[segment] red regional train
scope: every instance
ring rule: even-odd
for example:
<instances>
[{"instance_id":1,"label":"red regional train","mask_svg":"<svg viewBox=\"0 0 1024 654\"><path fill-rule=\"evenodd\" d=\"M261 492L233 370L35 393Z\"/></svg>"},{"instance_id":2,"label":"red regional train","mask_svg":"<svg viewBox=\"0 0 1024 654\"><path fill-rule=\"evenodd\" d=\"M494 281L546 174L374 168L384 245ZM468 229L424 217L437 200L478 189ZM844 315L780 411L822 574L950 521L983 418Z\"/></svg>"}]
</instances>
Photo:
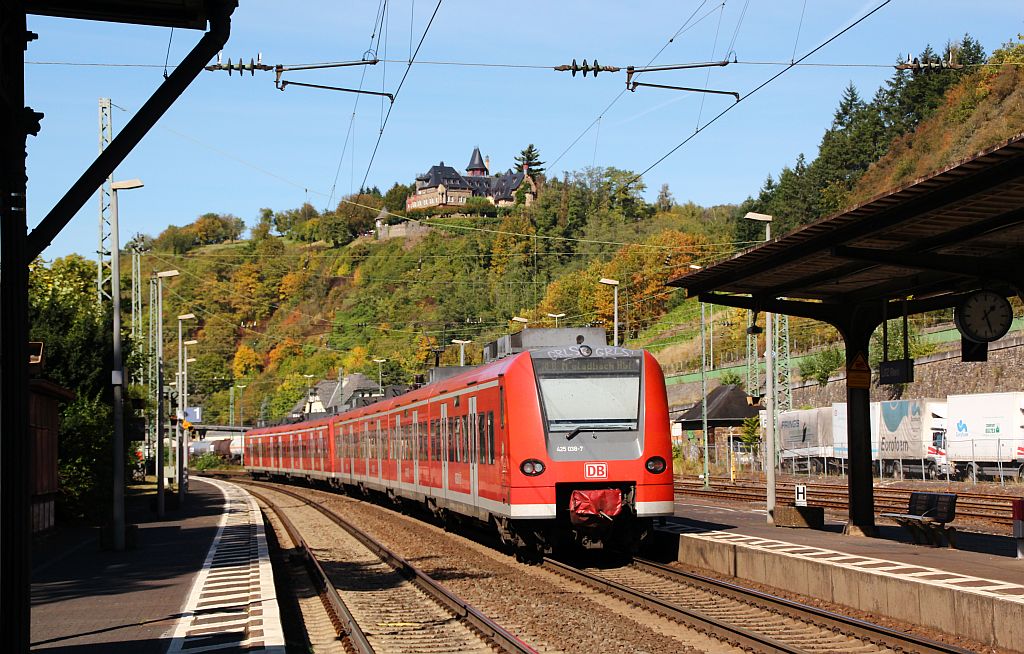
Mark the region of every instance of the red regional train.
<instances>
[{"instance_id":1,"label":"red regional train","mask_svg":"<svg viewBox=\"0 0 1024 654\"><path fill-rule=\"evenodd\" d=\"M634 548L651 531L653 518L674 513L670 432L664 376L651 354L621 347L576 345L532 349L477 367L398 396L335 415L299 423L254 429L245 433L244 465L254 477L304 479L356 491L381 493L396 501L421 503L442 519L474 518L494 526L504 543L526 559L568 546Z\"/></svg>"}]
</instances>

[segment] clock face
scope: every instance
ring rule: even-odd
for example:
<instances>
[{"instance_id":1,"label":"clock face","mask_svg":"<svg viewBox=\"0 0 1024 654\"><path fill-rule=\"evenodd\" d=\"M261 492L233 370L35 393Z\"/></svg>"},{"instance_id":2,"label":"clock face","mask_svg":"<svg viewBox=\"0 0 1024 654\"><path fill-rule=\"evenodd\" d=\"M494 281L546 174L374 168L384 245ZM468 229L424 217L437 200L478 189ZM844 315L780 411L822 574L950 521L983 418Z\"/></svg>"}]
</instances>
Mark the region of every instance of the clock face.
<instances>
[{"instance_id":1,"label":"clock face","mask_svg":"<svg viewBox=\"0 0 1024 654\"><path fill-rule=\"evenodd\" d=\"M994 341L1002 337L1009 331L1013 318L1012 308L1009 302L1002 296L992 291L981 290L967 296L956 309L954 316L956 326L965 338L972 341L982 343Z\"/></svg>"}]
</instances>

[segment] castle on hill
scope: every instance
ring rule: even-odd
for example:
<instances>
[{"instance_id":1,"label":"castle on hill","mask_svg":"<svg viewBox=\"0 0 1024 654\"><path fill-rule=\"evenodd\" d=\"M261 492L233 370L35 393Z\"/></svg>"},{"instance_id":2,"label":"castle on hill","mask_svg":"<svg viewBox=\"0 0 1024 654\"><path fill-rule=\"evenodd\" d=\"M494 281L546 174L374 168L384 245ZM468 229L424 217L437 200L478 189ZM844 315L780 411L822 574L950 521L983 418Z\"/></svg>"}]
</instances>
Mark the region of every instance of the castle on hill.
<instances>
[{"instance_id":1,"label":"castle on hill","mask_svg":"<svg viewBox=\"0 0 1024 654\"><path fill-rule=\"evenodd\" d=\"M510 171L497 175L490 175L489 160L481 157L480 148L475 147L464 175L442 161L415 179L415 192L406 199L406 210L423 209L433 207L463 207L470 197L483 197L496 206L508 206L514 204L517 192L525 185L525 202L528 206L536 198L536 184L525 169L519 172Z\"/></svg>"}]
</instances>

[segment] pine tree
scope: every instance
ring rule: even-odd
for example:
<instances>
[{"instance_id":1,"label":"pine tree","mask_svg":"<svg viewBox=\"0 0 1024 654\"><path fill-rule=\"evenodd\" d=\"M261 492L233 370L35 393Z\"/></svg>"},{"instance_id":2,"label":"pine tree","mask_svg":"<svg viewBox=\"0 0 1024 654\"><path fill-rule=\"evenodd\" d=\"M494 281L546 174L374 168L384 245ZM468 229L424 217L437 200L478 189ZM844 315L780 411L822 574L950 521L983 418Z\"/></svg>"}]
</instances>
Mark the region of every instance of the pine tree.
<instances>
[{"instance_id":1,"label":"pine tree","mask_svg":"<svg viewBox=\"0 0 1024 654\"><path fill-rule=\"evenodd\" d=\"M534 176L539 175L545 171L544 162L540 160L539 152L531 142L514 160L517 165L517 171L522 171L526 165L529 175Z\"/></svg>"},{"instance_id":2,"label":"pine tree","mask_svg":"<svg viewBox=\"0 0 1024 654\"><path fill-rule=\"evenodd\" d=\"M674 199L669 189L669 185L663 182L655 203L655 206L658 211L667 212L671 210L675 203Z\"/></svg>"}]
</instances>

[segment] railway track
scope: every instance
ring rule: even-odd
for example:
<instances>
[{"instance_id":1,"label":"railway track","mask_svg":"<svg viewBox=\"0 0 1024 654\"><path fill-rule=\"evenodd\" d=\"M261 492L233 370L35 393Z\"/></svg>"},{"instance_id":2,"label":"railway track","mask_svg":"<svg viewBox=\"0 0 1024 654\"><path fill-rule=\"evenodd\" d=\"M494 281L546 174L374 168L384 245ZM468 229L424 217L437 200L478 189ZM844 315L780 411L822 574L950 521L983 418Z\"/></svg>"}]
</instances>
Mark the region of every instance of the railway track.
<instances>
[{"instance_id":1,"label":"railway track","mask_svg":"<svg viewBox=\"0 0 1024 654\"><path fill-rule=\"evenodd\" d=\"M251 482L241 482L277 515L293 543L297 545L339 636L347 637L351 649L361 653L454 651L488 653L496 648L509 653L534 653L533 649L401 557L332 511L299 494L278 486ZM329 537L330 560L322 560L295 526L280 501L273 500L274 493L301 503L300 508L311 510L345 532L340 536L335 528Z\"/></svg>"},{"instance_id":2,"label":"railway track","mask_svg":"<svg viewBox=\"0 0 1024 654\"><path fill-rule=\"evenodd\" d=\"M1006 527L1012 526L1011 496L957 491L957 518L975 519ZM705 497L745 502L765 502L766 487L762 482L731 482L724 479L716 482L706 490L699 480L676 481L675 491L694 497ZM838 511L846 511L848 507L848 492L846 488L832 484L805 483L809 503ZM905 511L912 489L875 487L874 492L874 508L876 513ZM793 496L795 482L784 481L777 484L777 492L780 497Z\"/></svg>"},{"instance_id":3,"label":"railway track","mask_svg":"<svg viewBox=\"0 0 1024 654\"><path fill-rule=\"evenodd\" d=\"M873 624L710 578L682 571L653 562L637 559L628 565L605 569L579 569L553 559L545 559L544 567L563 576L670 618L741 648L762 652L782 652L796 654L835 652L864 653L915 652L923 654L966 654L969 650L928 640Z\"/></svg>"}]
</instances>

